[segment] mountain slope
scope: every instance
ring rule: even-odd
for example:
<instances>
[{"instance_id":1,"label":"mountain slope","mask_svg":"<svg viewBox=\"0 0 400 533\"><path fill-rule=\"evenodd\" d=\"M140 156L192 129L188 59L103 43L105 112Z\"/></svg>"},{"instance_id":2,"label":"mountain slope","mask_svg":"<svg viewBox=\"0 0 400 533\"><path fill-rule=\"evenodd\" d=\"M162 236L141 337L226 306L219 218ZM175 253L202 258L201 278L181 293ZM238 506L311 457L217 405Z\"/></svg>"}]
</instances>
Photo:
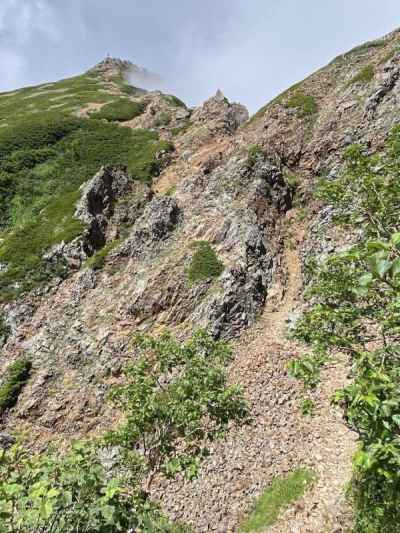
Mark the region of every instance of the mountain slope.
<instances>
[{"instance_id":1,"label":"mountain slope","mask_svg":"<svg viewBox=\"0 0 400 533\"><path fill-rule=\"evenodd\" d=\"M13 410L3 413L2 428L27 431L36 447L55 439L66 441L110 427L118 416L104 404L108 387L117 380L131 352L130 341L136 332L156 333L166 326L182 338L201 325L217 336L238 341L231 379L243 381L255 416L256 440L233 434L227 444L216 448L198 485L178 485L163 497L171 515L191 521L199 530L236 531L242 514L271 477L307 460L303 439L316 425L301 418L297 407L298 387L286 374L285 362L303 348L286 343L281 323L294 320L301 310L306 260L325 255L351 241L351 236L342 236L331 223L331 212L311 196L316 178L339 175L344 148L357 141L379 151L393 125L399 122L400 76L400 35L398 30L383 39L356 48L281 95L250 119L244 107L230 102L219 92L196 110L189 110L176 97L135 89L123 81L130 64L108 59L81 77L0 95L0 200L1 204L0 279L0 336L4 366L23 356L32 359L33 371ZM320 396L321 421L343 432L343 448L337 461L339 477L348 475L349 452L354 441L328 405L326 389L345 378L345 362L329 375ZM290 248L296 247L296 280L291 280ZM309 446L317 451L308 462L318 468L318 439L311 439ZM221 471L228 456L230 477L215 476L215 464ZM257 339L248 345L245 330L251 326ZM341 505L330 514L334 523L340 522ZM224 501L215 501L219 493L224 491L227 485ZM343 492L340 483L334 494L340 499ZM289 419L292 428L286 433L282 428ZM277 444L266 449L266 438ZM251 475L254 468L260 469L259 477Z\"/></svg>"}]
</instances>

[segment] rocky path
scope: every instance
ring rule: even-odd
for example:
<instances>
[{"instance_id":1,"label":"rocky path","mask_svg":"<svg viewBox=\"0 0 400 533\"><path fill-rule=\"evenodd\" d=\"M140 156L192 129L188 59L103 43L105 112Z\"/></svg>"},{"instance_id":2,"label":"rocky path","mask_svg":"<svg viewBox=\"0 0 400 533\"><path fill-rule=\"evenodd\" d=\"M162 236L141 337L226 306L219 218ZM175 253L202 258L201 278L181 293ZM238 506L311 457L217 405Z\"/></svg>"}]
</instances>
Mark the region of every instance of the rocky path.
<instances>
[{"instance_id":1,"label":"rocky path","mask_svg":"<svg viewBox=\"0 0 400 533\"><path fill-rule=\"evenodd\" d=\"M200 478L194 482L161 483L156 492L172 518L192 523L196 531L237 532L241 521L251 507L253 501L275 476L282 475L299 466L310 466L319 476L314 488L299 502L284 514L277 525L267 530L276 533L338 533L346 530L346 508L343 489L350 476L350 462L356 439L342 422L341 412L330 405L330 398L334 390L345 383L346 368L343 362L338 362L325 370L320 389L315 392L316 408L315 417L303 417L298 407L302 394L300 385L287 374L287 360L299 354L301 348L285 338L287 316L295 307L302 283L300 265L296 250L287 249L284 256L287 275L272 292L282 295L283 286L285 291L280 302L271 302L266 306L265 313L254 327L243 335L237 346L235 359L230 370L231 380L242 384L252 409L253 423L248 427L230 432L226 440L215 445L208 461L204 464Z\"/></svg>"}]
</instances>

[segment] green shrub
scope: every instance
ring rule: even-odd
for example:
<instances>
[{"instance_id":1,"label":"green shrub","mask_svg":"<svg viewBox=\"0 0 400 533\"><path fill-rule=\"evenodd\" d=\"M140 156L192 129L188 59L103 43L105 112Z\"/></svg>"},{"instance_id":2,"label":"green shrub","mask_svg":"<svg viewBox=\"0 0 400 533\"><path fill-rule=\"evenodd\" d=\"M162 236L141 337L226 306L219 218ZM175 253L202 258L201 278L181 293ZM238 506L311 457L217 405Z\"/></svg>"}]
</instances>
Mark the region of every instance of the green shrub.
<instances>
[{"instance_id":1,"label":"green shrub","mask_svg":"<svg viewBox=\"0 0 400 533\"><path fill-rule=\"evenodd\" d=\"M375 48L379 48L383 46L387 43L383 40L375 40L373 41L369 41L355 47L345 54L343 55L346 57L357 54L363 53Z\"/></svg>"},{"instance_id":2,"label":"green shrub","mask_svg":"<svg viewBox=\"0 0 400 533\"><path fill-rule=\"evenodd\" d=\"M265 531L266 528L274 524L278 519L280 514L291 504L300 498L311 486L315 480L315 476L311 471L304 469L298 469L285 478L277 478L272 482L271 486L266 489L258 499L249 517L244 520L239 529L240 533L253 533Z\"/></svg>"},{"instance_id":3,"label":"green shrub","mask_svg":"<svg viewBox=\"0 0 400 533\"><path fill-rule=\"evenodd\" d=\"M298 187L301 182L299 175L295 173L288 170L284 172L284 176L285 180L290 187L294 188L294 189Z\"/></svg>"},{"instance_id":4,"label":"green shrub","mask_svg":"<svg viewBox=\"0 0 400 533\"><path fill-rule=\"evenodd\" d=\"M258 144L253 144L248 147L248 151L247 162L248 167L251 168L255 165L258 160L264 156L264 150L262 146Z\"/></svg>"},{"instance_id":5,"label":"green shrub","mask_svg":"<svg viewBox=\"0 0 400 533\"><path fill-rule=\"evenodd\" d=\"M151 482L162 474L174 480L180 472L190 479L197 476L202 459L210 454L206 445L223 436L232 424L241 425L249 421L248 407L239 388L234 385L228 385L226 367L232 356L232 351L226 343L214 340L203 331L198 331L186 343L178 343L167 332L157 338L138 336L134 343L135 355L125 373L124 380L111 388L110 400L121 409L122 421L114 430L94 441L74 443L70 450L60 454L59 450L51 448L38 455L18 444L0 454L0 502L2 533L21 531L27 533L48 532L67 533L84 531L88 533L114 533L134 530L149 533L189 533L190 529L185 526L168 522L150 496ZM111 456L112 467L104 461Z\"/></svg>"},{"instance_id":6,"label":"green shrub","mask_svg":"<svg viewBox=\"0 0 400 533\"><path fill-rule=\"evenodd\" d=\"M315 98L313 96L305 94L300 90L298 90L289 97L285 104L285 106L289 108L293 108L297 110L297 115L301 118L313 115L317 112L318 108Z\"/></svg>"},{"instance_id":7,"label":"green shrub","mask_svg":"<svg viewBox=\"0 0 400 533\"><path fill-rule=\"evenodd\" d=\"M168 188L168 189L165 193L166 196L174 196L174 195L176 191L176 185L172 185L172 186Z\"/></svg>"},{"instance_id":8,"label":"green shrub","mask_svg":"<svg viewBox=\"0 0 400 533\"><path fill-rule=\"evenodd\" d=\"M7 409L12 407L16 404L19 395L30 376L31 366L31 362L26 359L19 359L8 366L6 373L2 381L2 385L0 387L0 415Z\"/></svg>"},{"instance_id":9,"label":"green shrub","mask_svg":"<svg viewBox=\"0 0 400 533\"><path fill-rule=\"evenodd\" d=\"M85 265L86 268L90 268L94 270L100 270L104 267L106 259L108 255L114 248L120 244L120 239L116 239L116 240L108 242L103 248L98 251L92 256L86 260Z\"/></svg>"},{"instance_id":10,"label":"green shrub","mask_svg":"<svg viewBox=\"0 0 400 533\"><path fill-rule=\"evenodd\" d=\"M114 102L111 102L103 106L100 110L90 113L90 117L98 119L104 119L110 121L127 121L139 116L145 111L146 105L142 102L134 102L127 99L120 99Z\"/></svg>"},{"instance_id":11,"label":"green shrub","mask_svg":"<svg viewBox=\"0 0 400 533\"><path fill-rule=\"evenodd\" d=\"M353 77L348 83L347 85L349 86L353 85L357 83L366 84L370 82L374 79L375 73L373 65L369 65L360 70L358 74Z\"/></svg>"},{"instance_id":12,"label":"green shrub","mask_svg":"<svg viewBox=\"0 0 400 533\"><path fill-rule=\"evenodd\" d=\"M345 154L346 168L342 175L334 180L323 180L318 187L318 197L334 208L334 220L344 229L359 236L357 244L320 262L313 262L312 281L307 295L313 303L296 327L295 338L311 345L316 358L334 356L339 352L346 352L351 358L353 382L335 394L334 400L345 409L346 419L359 436L359 448L353 459L353 479L349 493L354 507L355 533L400 532L400 442L399 437L400 419L399 370L400 346L400 233L398 210L400 191L400 129L397 125L390 134L385 151L381 154L369 155L359 146L350 147ZM314 385L317 375L313 367L299 369L299 376Z\"/></svg>"},{"instance_id":13,"label":"green shrub","mask_svg":"<svg viewBox=\"0 0 400 533\"><path fill-rule=\"evenodd\" d=\"M192 245L196 250L191 260L191 263L188 269L187 275L190 282L195 282L205 280L211 278L218 278L224 269L224 265L218 258L215 252L211 246L207 241L195 241Z\"/></svg>"},{"instance_id":14,"label":"green shrub","mask_svg":"<svg viewBox=\"0 0 400 533\"><path fill-rule=\"evenodd\" d=\"M9 325L7 323L3 315L0 312L0 348L5 344L7 340L11 333L11 329Z\"/></svg>"}]
</instances>

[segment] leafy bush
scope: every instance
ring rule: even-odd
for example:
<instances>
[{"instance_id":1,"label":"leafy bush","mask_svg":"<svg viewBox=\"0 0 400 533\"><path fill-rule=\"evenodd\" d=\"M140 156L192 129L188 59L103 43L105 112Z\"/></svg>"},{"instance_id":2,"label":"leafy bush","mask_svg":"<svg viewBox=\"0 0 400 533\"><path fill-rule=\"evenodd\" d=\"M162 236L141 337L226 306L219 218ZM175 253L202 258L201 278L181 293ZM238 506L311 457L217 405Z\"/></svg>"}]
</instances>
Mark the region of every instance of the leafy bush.
<instances>
[{"instance_id":1,"label":"leafy bush","mask_svg":"<svg viewBox=\"0 0 400 533\"><path fill-rule=\"evenodd\" d=\"M40 533L82 531L90 533L112 533L138 527L156 517L155 511L146 503L137 486L130 487L122 477L110 476L95 447L87 443L77 442L67 454L61 454L56 451L51 451L45 454L35 455L19 446L15 446L0 456L0 505L3 531L8 533L19 531Z\"/></svg>"},{"instance_id":2,"label":"leafy bush","mask_svg":"<svg viewBox=\"0 0 400 533\"><path fill-rule=\"evenodd\" d=\"M90 533L111 533L130 530L159 533L179 533L190 532L187 527L168 523L157 506L148 498L153 477L162 473L172 479L181 471L189 478L196 477L202 457L208 455L207 442L220 438L231 424L242 424L248 421L248 409L238 386L228 385L225 367L231 356L231 350L225 343L215 341L202 330L185 343L178 343L167 332L158 338L140 336L135 339L134 346L138 359L125 370L125 382L113 387L110 395L112 402L122 410L123 421L117 428L96 441L75 443L66 454L50 449L45 453L34 455L17 444L0 455L0 509L3 532L8 533L19 531L39 533L83 531Z\"/></svg>"},{"instance_id":3,"label":"leafy bush","mask_svg":"<svg viewBox=\"0 0 400 533\"><path fill-rule=\"evenodd\" d=\"M134 102L127 99L120 99L114 102L111 102L105 105L99 110L90 114L91 117L98 119L105 119L109 121L117 121L121 122L130 120L142 114L146 107L144 103L140 102Z\"/></svg>"},{"instance_id":4,"label":"leafy bush","mask_svg":"<svg viewBox=\"0 0 400 533\"><path fill-rule=\"evenodd\" d=\"M30 377L31 363L28 359L19 359L8 366L6 373L2 381L2 385L0 387L0 415L7 409L14 406L22 389Z\"/></svg>"},{"instance_id":5,"label":"leafy bush","mask_svg":"<svg viewBox=\"0 0 400 533\"><path fill-rule=\"evenodd\" d=\"M205 280L211 278L218 278L224 269L224 265L218 258L215 252L211 246L207 241L195 241L192 245L196 250L192 258L187 274L190 282L195 282Z\"/></svg>"},{"instance_id":6,"label":"leafy bush","mask_svg":"<svg viewBox=\"0 0 400 533\"><path fill-rule=\"evenodd\" d=\"M239 529L240 533L253 533L265 531L266 528L272 525L278 520L279 516L290 504L299 499L312 484L315 480L315 476L311 471L303 469L298 469L285 478L277 478L272 482L271 486L266 489L258 499L250 516L244 520Z\"/></svg>"},{"instance_id":7,"label":"leafy bush","mask_svg":"<svg viewBox=\"0 0 400 533\"><path fill-rule=\"evenodd\" d=\"M205 442L219 438L227 429L230 422L240 424L248 420L248 410L240 389L236 386L228 386L224 365L231 359L231 349L223 342L215 341L203 331L197 331L187 343L179 344L167 332L158 338L138 336L135 343L141 354L137 362L124 371L128 383L114 388L111 395L113 401L125 414L126 421L118 430L108 434L108 441L129 450L141 449L141 460L147 479L147 488L156 474L161 472L168 477L173 477L181 471L189 478L196 477L201 459L209 454Z\"/></svg>"},{"instance_id":8,"label":"leafy bush","mask_svg":"<svg viewBox=\"0 0 400 533\"><path fill-rule=\"evenodd\" d=\"M367 156L359 146L351 147L346 153L347 169L340 179L322 181L318 195L335 208L337 222L349 230L357 230L362 237L357 244L343 252L335 254L314 267L314 280L308 292L314 303L296 328L295 337L308 343L312 346L317 357L338 351L348 353L352 360L354 381L335 395L335 401L344 406L348 423L359 433L360 445L354 460L354 477L350 492L355 510L355 531L359 533L400 532L400 439L400 396L399 392L400 372L398 363L400 355L400 238L398 212L398 200L400 196L400 128L396 127L390 135L385 154Z\"/></svg>"},{"instance_id":9,"label":"leafy bush","mask_svg":"<svg viewBox=\"0 0 400 533\"><path fill-rule=\"evenodd\" d=\"M111 251L120 243L120 239L116 239L116 240L108 242L103 248L98 251L91 257L87 259L85 263L85 267L90 268L94 270L101 270L105 263L106 258Z\"/></svg>"},{"instance_id":10,"label":"leafy bush","mask_svg":"<svg viewBox=\"0 0 400 533\"><path fill-rule=\"evenodd\" d=\"M288 364L290 374L295 378L302 381L306 389L314 389L319 382L320 376L320 370L325 361L325 357L320 355L310 355L290 361L289 366Z\"/></svg>"},{"instance_id":11,"label":"leafy bush","mask_svg":"<svg viewBox=\"0 0 400 533\"><path fill-rule=\"evenodd\" d=\"M314 97L310 95L305 94L300 90L298 90L289 97L285 104L289 108L293 108L297 110L297 115L301 118L305 117L310 116L316 113L318 109L317 103Z\"/></svg>"},{"instance_id":12,"label":"leafy bush","mask_svg":"<svg viewBox=\"0 0 400 533\"><path fill-rule=\"evenodd\" d=\"M374 68L372 65L368 65L361 70L348 82L348 87L357 83L366 84L370 82L374 79L375 73Z\"/></svg>"}]
</instances>

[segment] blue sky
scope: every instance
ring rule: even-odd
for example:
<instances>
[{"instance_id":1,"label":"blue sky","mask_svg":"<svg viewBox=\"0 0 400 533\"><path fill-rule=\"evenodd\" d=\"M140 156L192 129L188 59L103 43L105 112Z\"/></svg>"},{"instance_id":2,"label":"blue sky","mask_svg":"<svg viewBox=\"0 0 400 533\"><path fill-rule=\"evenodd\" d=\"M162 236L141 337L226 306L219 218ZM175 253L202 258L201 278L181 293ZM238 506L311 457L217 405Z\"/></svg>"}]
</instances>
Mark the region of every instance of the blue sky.
<instances>
[{"instance_id":1,"label":"blue sky","mask_svg":"<svg viewBox=\"0 0 400 533\"><path fill-rule=\"evenodd\" d=\"M130 60L159 74L165 79L165 88L192 105L198 104L220 88L231 99L245 103L253 112L281 91L327 63L335 56L365 41L379 37L400 26L400 0L251 0L85 0L0 0L0 91L58 79L82 72L102 59L107 53Z\"/></svg>"}]
</instances>

